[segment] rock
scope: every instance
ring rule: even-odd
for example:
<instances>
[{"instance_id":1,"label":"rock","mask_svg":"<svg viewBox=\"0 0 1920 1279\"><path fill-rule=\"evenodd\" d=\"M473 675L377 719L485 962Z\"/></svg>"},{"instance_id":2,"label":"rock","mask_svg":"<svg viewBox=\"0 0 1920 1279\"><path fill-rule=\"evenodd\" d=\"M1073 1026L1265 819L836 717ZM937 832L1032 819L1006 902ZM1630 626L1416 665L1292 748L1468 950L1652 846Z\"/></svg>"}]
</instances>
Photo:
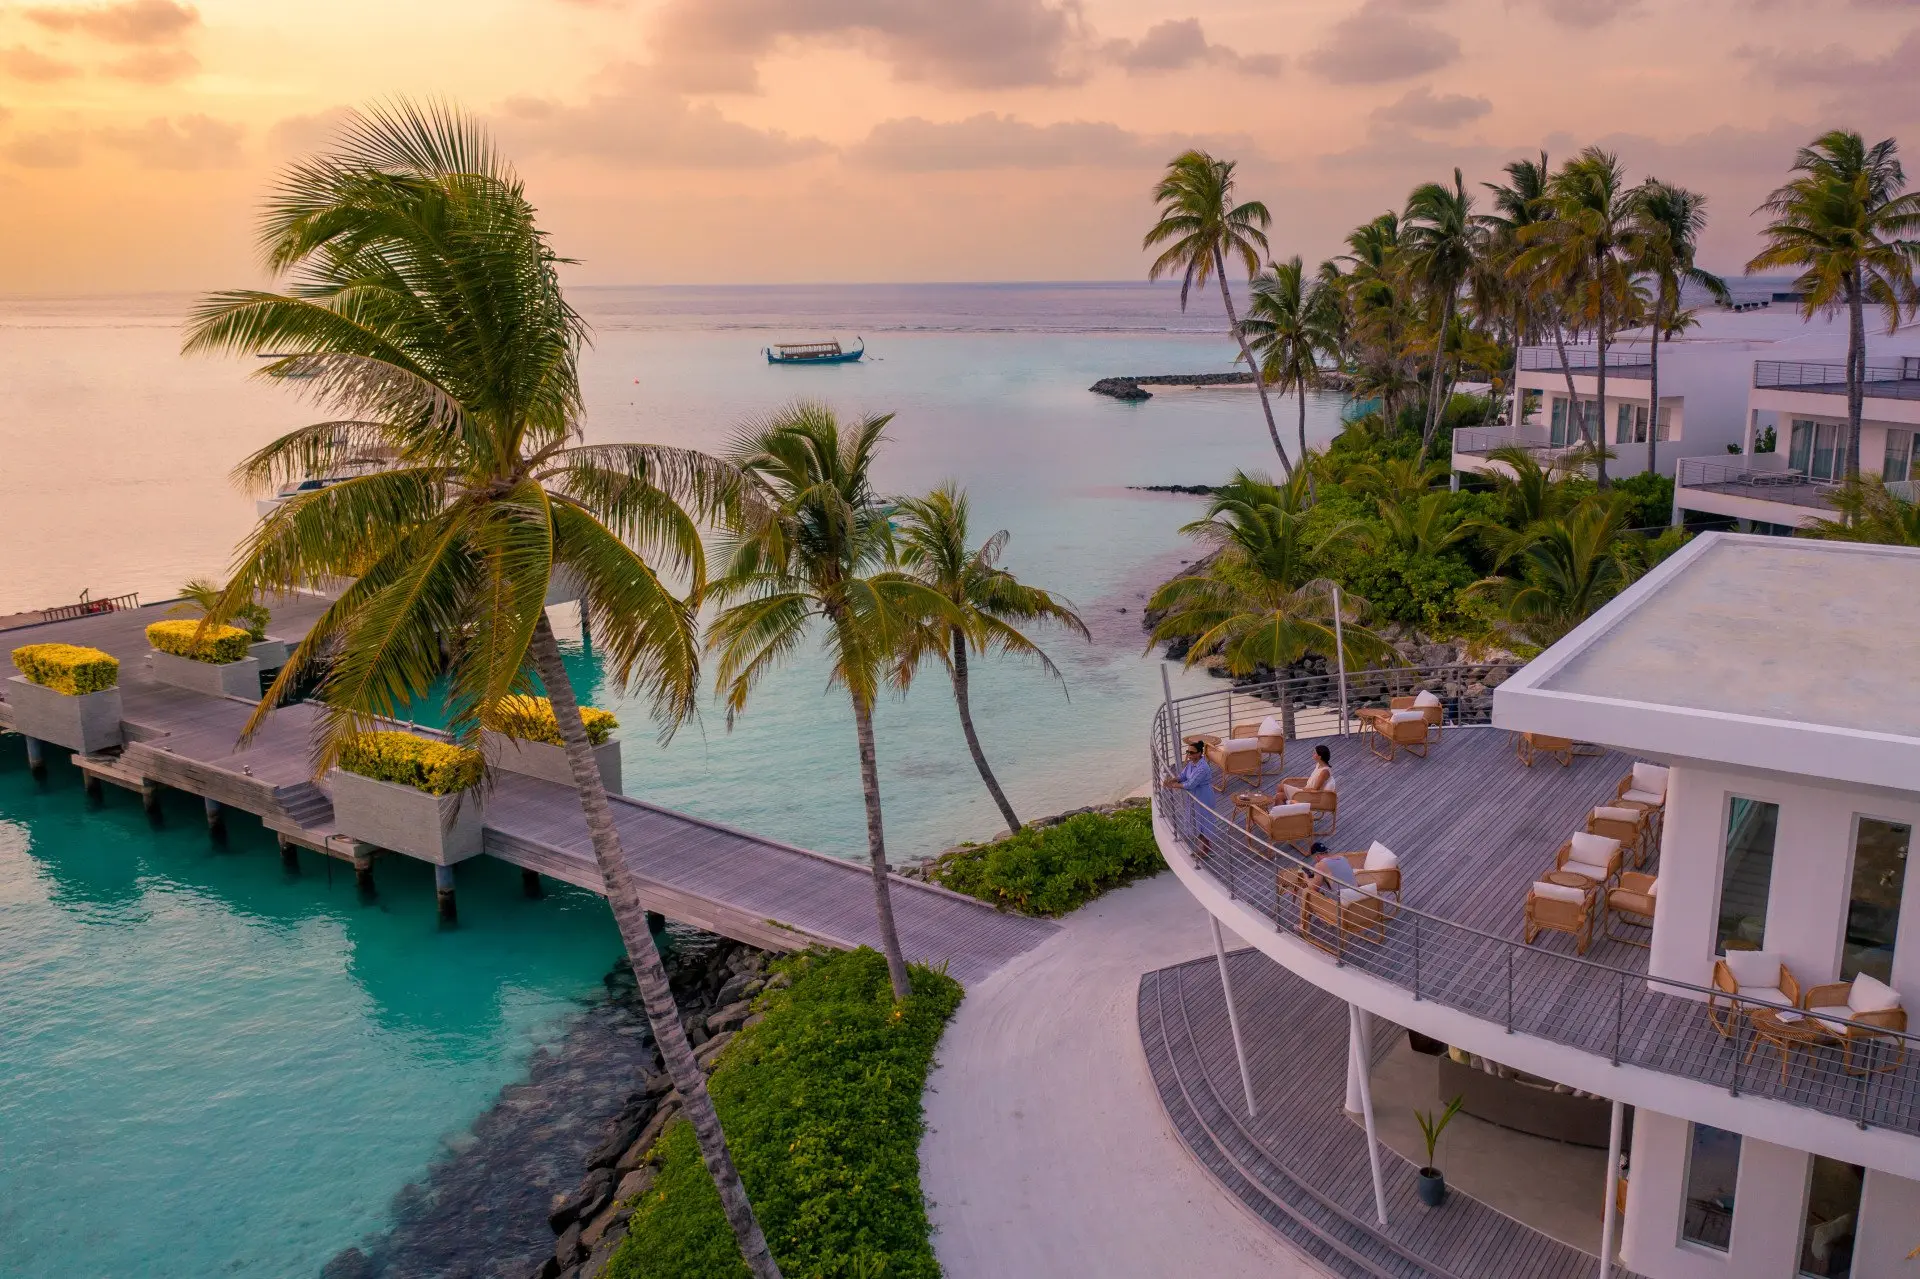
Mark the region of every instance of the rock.
<instances>
[{"instance_id":1,"label":"rock","mask_svg":"<svg viewBox=\"0 0 1920 1279\"><path fill-rule=\"evenodd\" d=\"M665 1102L655 1113L613 1170L622 1177L645 1163L655 1142L669 1121L680 1112L678 1102Z\"/></svg>"},{"instance_id":2,"label":"rock","mask_svg":"<svg viewBox=\"0 0 1920 1279\"><path fill-rule=\"evenodd\" d=\"M582 1259L584 1252L581 1242L582 1228L578 1222L573 1222L561 1235L556 1244L554 1254L558 1264L564 1266L572 1266Z\"/></svg>"},{"instance_id":3,"label":"rock","mask_svg":"<svg viewBox=\"0 0 1920 1279\"><path fill-rule=\"evenodd\" d=\"M696 1049L706 1042L710 1037L703 1023L697 1023L687 1028L686 1033L690 1046Z\"/></svg>"},{"instance_id":4,"label":"rock","mask_svg":"<svg viewBox=\"0 0 1920 1279\"><path fill-rule=\"evenodd\" d=\"M750 1001L741 1000L731 1003L708 1016L705 1022L706 1029L712 1034L735 1030L743 1023L752 1010Z\"/></svg>"},{"instance_id":5,"label":"rock","mask_svg":"<svg viewBox=\"0 0 1920 1279\"><path fill-rule=\"evenodd\" d=\"M1122 377L1101 378L1089 388L1090 392L1106 395L1122 401L1142 401L1152 398L1151 393L1143 389L1133 379Z\"/></svg>"},{"instance_id":6,"label":"rock","mask_svg":"<svg viewBox=\"0 0 1920 1279\"><path fill-rule=\"evenodd\" d=\"M723 985L716 994L716 1002L722 1005L728 1005L748 996L750 987L758 980L758 974L751 969L743 969Z\"/></svg>"},{"instance_id":7,"label":"rock","mask_svg":"<svg viewBox=\"0 0 1920 1279\"><path fill-rule=\"evenodd\" d=\"M613 1232L602 1238L585 1263L580 1266L578 1279L595 1279L602 1274L607 1264L625 1237L624 1230Z\"/></svg>"},{"instance_id":8,"label":"rock","mask_svg":"<svg viewBox=\"0 0 1920 1279\"><path fill-rule=\"evenodd\" d=\"M602 1167L590 1172L573 1194L560 1203L549 1215L549 1224L557 1234L563 1233L570 1225L599 1211L611 1196L614 1176L610 1169Z\"/></svg>"},{"instance_id":9,"label":"rock","mask_svg":"<svg viewBox=\"0 0 1920 1279\"><path fill-rule=\"evenodd\" d=\"M766 1017L765 1013L760 1012L756 1012L747 1017L743 1024L743 1028L756 1025L764 1021Z\"/></svg>"},{"instance_id":10,"label":"rock","mask_svg":"<svg viewBox=\"0 0 1920 1279\"><path fill-rule=\"evenodd\" d=\"M321 1272L321 1279L373 1279L375 1271L371 1261L358 1247L348 1247L337 1254L328 1261Z\"/></svg>"},{"instance_id":11,"label":"rock","mask_svg":"<svg viewBox=\"0 0 1920 1279\"><path fill-rule=\"evenodd\" d=\"M631 1215L631 1209L611 1205L596 1217L593 1221L581 1234L581 1244L590 1249L594 1248L609 1230L623 1225Z\"/></svg>"},{"instance_id":12,"label":"rock","mask_svg":"<svg viewBox=\"0 0 1920 1279\"><path fill-rule=\"evenodd\" d=\"M718 1057L737 1032L729 1030L721 1033L701 1049L696 1058L702 1069L709 1072L713 1069Z\"/></svg>"},{"instance_id":13,"label":"rock","mask_svg":"<svg viewBox=\"0 0 1920 1279\"><path fill-rule=\"evenodd\" d=\"M547 1256L536 1268L529 1277L529 1279L555 1279L560 1273L562 1268L557 1258L553 1256Z\"/></svg>"},{"instance_id":14,"label":"rock","mask_svg":"<svg viewBox=\"0 0 1920 1279\"><path fill-rule=\"evenodd\" d=\"M643 1164L624 1175L615 1191L615 1200L619 1203L627 1203L650 1190L657 1172L652 1166Z\"/></svg>"},{"instance_id":15,"label":"rock","mask_svg":"<svg viewBox=\"0 0 1920 1279\"><path fill-rule=\"evenodd\" d=\"M646 1112L616 1121L611 1125L607 1137L587 1155L586 1165L591 1169L611 1167L632 1143L651 1116L651 1104Z\"/></svg>"},{"instance_id":16,"label":"rock","mask_svg":"<svg viewBox=\"0 0 1920 1279\"><path fill-rule=\"evenodd\" d=\"M651 1099L658 1099L673 1091L674 1087L671 1077L663 1072L647 1075L643 1081L641 1092L644 1096Z\"/></svg>"}]
</instances>

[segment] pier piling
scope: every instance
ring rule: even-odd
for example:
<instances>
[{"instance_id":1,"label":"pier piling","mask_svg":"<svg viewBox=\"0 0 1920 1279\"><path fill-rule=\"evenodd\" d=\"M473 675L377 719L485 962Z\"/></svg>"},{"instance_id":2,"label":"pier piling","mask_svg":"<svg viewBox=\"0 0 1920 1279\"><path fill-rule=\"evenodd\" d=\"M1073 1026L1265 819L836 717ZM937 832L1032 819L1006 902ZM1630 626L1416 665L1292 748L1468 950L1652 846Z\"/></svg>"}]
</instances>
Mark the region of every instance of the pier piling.
<instances>
[{"instance_id":1,"label":"pier piling","mask_svg":"<svg viewBox=\"0 0 1920 1279\"><path fill-rule=\"evenodd\" d=\"M439 919L444 924L457 924L457 909L455 891L454 871L452 865L436 864L434 868L436 896Z\"/></svg>"},{"instance_id":2,"label":"pier piling","mask_svg":"<svg viewBox=\"0 0 1920 1279\"><path fill-rule=\"evenodd\" d=\"M162 816L159 786L148 782L141 788L141 795L143 810L149 818L157 821Z\"/></svg>"},{"instance_id":3,"label":"pier piling","mask_svg":"<svg viewBox=\"0 0 1920 1279\"><path fill-rule=\"evenodd\" d=\"M376 893L373 875L373 856L371 851L356 851L353 857L353 862L356 888L365 896L371 896Z\"/></svg>"},{"instance_id":4,"label":"pier piling","mask_svg":"<svg viewBox=\"0 0 1920 1279\"><path fill-rule=\"evenodd\" d=\"M30 773L35 776L42 776L45 771L45 765L43 744L37 739L27 735L24 739L28 764Z\"/></svg>"},{"instance_id":5,"label":"pier piling","mask_svg":"<svg viewBox=\"0 0 1920 1279\"><path fill-rule=\"evenodd\" d=\"M276 833L276 839L279 847L283 869L289 874L297 875L301 872L298 855L298 846L282 833Z\"/></svg>"},{"instance_id":6,"label":"pier piling","mask_svg":"<svg viewBox=\"0 0 1920 1279\"><path fill-rule=\"evenodd\" d=\"M203 796L203 804L207 826L211 835L220 836L225 835L225 820L223 806L217 801Z\"/></svg>"},{"instance_id":7,"label":"pier piling","mask_svg":"<svg viewBox=\"0 0 1920 1279\"><path fill-rule=\"evenodd\" d=\"M82 776L84 794L91 801L100 801L103 797L103 785L101 779L93 773L88 771L83 771Z\"/></svg>"},{"instance_id":8,"label":"pier piling","mask_svg":"<svg viewBox=\"0 0 1920 1279\"><path fill-rule=\"evenodd\" d=\"M523 891L526 897L538 899L544 896L544 890L539 871L523 868L521 874Z\"/></svg>"}]
</instances>

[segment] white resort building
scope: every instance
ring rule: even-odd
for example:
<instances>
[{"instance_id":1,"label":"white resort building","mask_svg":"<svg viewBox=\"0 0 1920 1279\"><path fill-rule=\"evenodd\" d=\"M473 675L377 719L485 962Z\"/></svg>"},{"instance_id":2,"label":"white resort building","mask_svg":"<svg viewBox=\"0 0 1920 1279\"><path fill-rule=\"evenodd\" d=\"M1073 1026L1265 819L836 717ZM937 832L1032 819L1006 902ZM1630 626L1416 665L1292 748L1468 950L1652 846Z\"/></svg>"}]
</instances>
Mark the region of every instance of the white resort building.
<instances>
[{"instance_id":1,"label":"white resort building","mask_svg":"<svg viewBox=\"0 0 1920 1279\"><path fill-rule=\"evenodd\" d=\"M1169 763L1183 739L1207 738L1218 787L1157 789L1154 829L1169 865L1216 922L1216 955L1141 979L1141 1042L1173 1128L1226 1189L1334 1274L1364 1276L1647 1276L1651 1279L1902 1279L1920 1272L1920 1065L1905 1013L1920 987L1920 891L1907 900L1903 882L1920 807L1920 712L1913 673L1920 619L1920 551L1712 532L1699 537L1526 667L1375 672L1169 701L1156 726L1155 762ZM1265 798L1284 773L1303 774L1312 742L1276 743L1269 713L1302 722L1331 704L1334 798L1302 813ZM1424 1204L1414 1170L1427 1159L1414 1118L1462 1102L1434 1161L1454 1189L1439 1207ZM1349 856L1357 885L1346 888L1314 844Z\"/></svg>"}]
</instances>

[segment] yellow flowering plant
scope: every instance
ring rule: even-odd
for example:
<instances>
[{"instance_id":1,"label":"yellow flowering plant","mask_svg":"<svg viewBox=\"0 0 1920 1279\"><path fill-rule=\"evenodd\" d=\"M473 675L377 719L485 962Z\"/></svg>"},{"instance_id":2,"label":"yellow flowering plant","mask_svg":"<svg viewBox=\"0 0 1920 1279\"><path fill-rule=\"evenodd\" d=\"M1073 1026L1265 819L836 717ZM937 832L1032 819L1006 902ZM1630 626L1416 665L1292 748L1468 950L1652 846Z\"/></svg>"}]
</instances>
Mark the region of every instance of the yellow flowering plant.
<instances>
[{"instance_id":1,"label":"yellow flowering plant","mask_svg":"<svg viewBox=\"0 0 1920 1279\"><path fill-rule=\"evenodd\" d=\"M110 654L94 648L61 643L39 643L13 648L10 658L23 676L31 682L63 694L77 696L111 689L118 684L119 661Z\"/></svg>"},{"instance_id":2,"label":"yellow flowering plant","mask_svg":"<svg viewBox=\"0 0 1920 1279\"><path fill-rule=\"evenodd\" d=\"M446 795L469 789L480 781L484 765L480 753L472 750L403 731L378 731L357 734L345 740L338 760L341 769L377 780L407 786L435 795Z\"/></svg>"},{"instance_id":3,"label":"yellow flowering plant","mask_svg":"<svg viewBox=\"0 0 1920 1279\"><path fill-rule=\"evenodd\" d=\"M564 746L549 698L528 695L512 695L501 699L487 717L486 727L518 740ZM597 747L607 742L618 725L618 720L611 712L582 705L579 710L591 744Z\"/></svg>"},{"instance_id":4,"label":"yellow flowering plant","mask_svg":"<svg viewBox=\"0 0 1920 1279\"><path fill-rule=\"evenodd\" d=\"M253 639L246 629L225 625L205 626L203 622L183 619L154 622L145 629L148 644L158 651L210 664L225 664L245 659Z\"/></svg>"}]
</instances>

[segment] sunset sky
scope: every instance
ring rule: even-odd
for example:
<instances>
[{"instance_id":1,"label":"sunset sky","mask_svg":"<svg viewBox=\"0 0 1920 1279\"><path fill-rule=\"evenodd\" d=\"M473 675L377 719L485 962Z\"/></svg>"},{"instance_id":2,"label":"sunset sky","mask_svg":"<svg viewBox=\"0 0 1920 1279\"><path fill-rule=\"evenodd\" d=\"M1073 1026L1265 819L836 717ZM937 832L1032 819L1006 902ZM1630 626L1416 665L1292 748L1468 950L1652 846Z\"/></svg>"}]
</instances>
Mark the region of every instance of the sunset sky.
<instances>
[{"instance_id":1,"label":"sunset sky","mask_svg":"<svg viewBox=\"0 0 1920 1279\"><path fill-rule=\"evenodd\" d=\"M1411 184L1464 168L1469 182L1498 178L1501 164L1546 147L1556 158L1593 141L1618 151L1635 178L1650 172L1710 194L1709 266L1736 270L1753 245L1752 209L1806 139L1834 124L1905 139L1920 166L1920 2L1912 0L951 0L131 0L108 4L0 3L0 294L50 294L206 287L255 282L252 213L279 165L321 142L342 109L393 95L448 98L486 117L523 173L579 283L1139 278L1155 168L1192 143L1241 160L1243 194L1270 204L1275 253L1327 256L1350 225L1401 201Z\"/></svg>"}]
</instances>

